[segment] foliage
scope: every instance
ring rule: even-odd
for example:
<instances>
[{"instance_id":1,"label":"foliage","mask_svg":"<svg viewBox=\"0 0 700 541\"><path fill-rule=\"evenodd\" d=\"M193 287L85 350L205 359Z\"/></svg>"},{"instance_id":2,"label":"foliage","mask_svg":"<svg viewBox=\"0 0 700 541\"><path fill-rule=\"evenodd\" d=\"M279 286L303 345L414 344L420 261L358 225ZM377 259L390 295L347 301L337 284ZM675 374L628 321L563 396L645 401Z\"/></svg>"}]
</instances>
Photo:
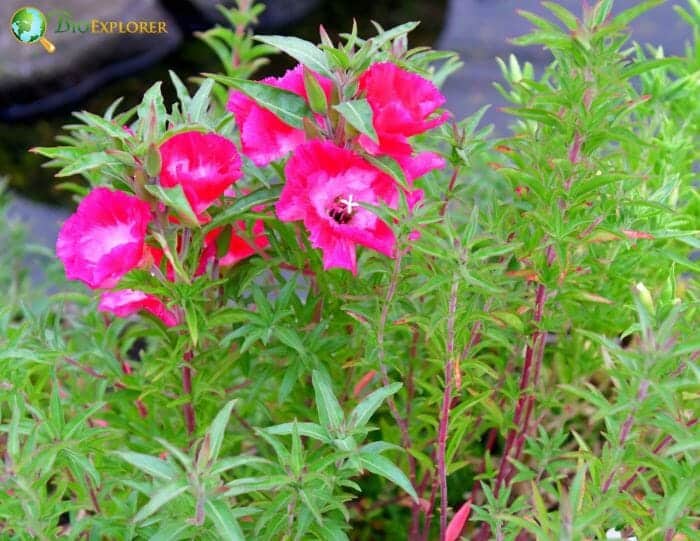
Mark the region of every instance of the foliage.
<instances>
[{"instance_id":1,"label":"foliage","mask_svg":"<svg viewBox=\"0 0 700 541\"><path fill-rule=\"evenodd\" d=\"M253 37L246 28L260 10L246 3L226 13L235 29L218 28L203 35L224 64L224 73L205 77L193 97L173 73L178 102L166 108L157 82L133 110L118 112L118 102L102 116L84 112L59 140L62 146L33 149L59 168L58 177L84 176L92 187L108 186L150 199L180 216L176 224L162 220L157 239L177 277L169 282L141 268L129 272L118 285L167 298L185 317L172 329L151 314L122 320L97 313L94 294L65 285L45 303L34 304L18 269L22 239L2 230L0 284L10 292L0 312L0 444L4 465L0 477L0 533L11 538L305 539L602 539L610 527L645 540L696 539L700 504L698 273L700 206L696 187L700 126L700 2L691 0L677 13L692 26L694 39L683 57L666 58L661 49L628 42L627 24L657 0L617 13L611 0L601 0L577 17L554 2L545 2L552 20L522 12L535 29L515 43L544 45L554 57L541 78L514 57L500 61L513 122L511 136L493 140L490 127L479 127L483 111L412 138L416 149L439 153L448 165L414 181L425 193L422 204L409 211L404 191L399 205L372 208L392 229L397 240L394 259L364 248L359 251L356 276L342 269L324 270L320 251L312 249L301 224L278 221L270 214L285 179L284 159L260 168L245 160L239 187L250 191L211 210L210 223L198 223L182 194L160 187L158 144L175 133L208 130L239 143L240 131L224 107L229 85L313 136L337 135L377 137L372 109L357 96L357 78L373 63L386 60L440 84L459 64L453 54L406 46L412 22L362 40L354 29L335 44L322 30L320 46L295 38ZM199 250L213 228L244 223L249 238L256 220L263 220L269 247L228 268L209 268L197 276ZM287 91L246 81L274 47L344 89L328 98L305 77L309 104ZM367 155L363 157L404 187L410 182L396 160ZM69 181L63 185L82 197L87 191Z\"/></svg>"}]
</instances>

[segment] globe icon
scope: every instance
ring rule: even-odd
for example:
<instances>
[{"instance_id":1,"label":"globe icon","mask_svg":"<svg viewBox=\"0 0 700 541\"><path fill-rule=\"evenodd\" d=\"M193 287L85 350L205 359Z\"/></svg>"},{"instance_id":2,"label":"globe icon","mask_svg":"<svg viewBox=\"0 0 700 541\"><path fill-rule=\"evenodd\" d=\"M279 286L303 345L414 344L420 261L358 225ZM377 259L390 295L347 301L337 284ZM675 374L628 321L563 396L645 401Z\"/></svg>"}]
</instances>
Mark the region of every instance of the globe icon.
<instances>
[{"instance_id":1,"label":"globe icon","mask_svg":"<svg viewBox=\"0 0 700 541\"><path fill-rule=\"evenodd\" d=\"M12 32L16 39L25 44L31 44L39 41L50 54L55 50L55 46L44 37L47 25L45 16L41 11L34 7L24 7L17 10L13 15L10 21L10 27Z\"/></svg>"}]
</instances>

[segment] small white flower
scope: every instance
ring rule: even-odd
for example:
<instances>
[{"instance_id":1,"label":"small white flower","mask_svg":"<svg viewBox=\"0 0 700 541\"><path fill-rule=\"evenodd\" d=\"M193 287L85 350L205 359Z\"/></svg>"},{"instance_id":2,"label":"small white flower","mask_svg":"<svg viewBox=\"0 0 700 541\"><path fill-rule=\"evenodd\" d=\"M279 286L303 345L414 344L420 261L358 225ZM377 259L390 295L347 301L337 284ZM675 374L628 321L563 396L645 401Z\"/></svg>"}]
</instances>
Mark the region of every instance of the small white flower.
<instances>
[{"instance_id":1,"label":"small white flower","mask_svg":"<svg viewBox=\"0 0 700 541\"><path fill-rule=\"evenodd\" d=\"M623 538L621 532L612 528L610 528L606 533L606 540L621 539L619 540L630 541L637 541L637 537L633 537Z\"/></svg>"}]
</instances>

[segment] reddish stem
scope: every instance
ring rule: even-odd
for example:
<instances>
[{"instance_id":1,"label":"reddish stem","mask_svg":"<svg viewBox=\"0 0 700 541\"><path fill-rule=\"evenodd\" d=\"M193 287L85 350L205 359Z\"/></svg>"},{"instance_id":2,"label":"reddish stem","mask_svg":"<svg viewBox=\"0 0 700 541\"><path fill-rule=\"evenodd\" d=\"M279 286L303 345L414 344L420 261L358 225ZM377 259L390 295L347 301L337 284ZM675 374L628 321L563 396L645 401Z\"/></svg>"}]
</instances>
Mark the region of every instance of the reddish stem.
<instances>
[{"instance_id":1,"label":"reddish stem","mask_svg":"<svg viewBox=\"0 0 700 541\"><path fill-rule=\"evenodd\" d=\"M187 351L184 355L184 363L182 369L182 381L183 393L189 396L189 401L183 405L183 413L187 432L190 437L196 431L196 425L195 414L192 402L192 379L191 362L193 355L191 351Z\"/></svg>"},{"instance_id":2,"label":"reddish stem","mask_svg":"<svg viewBox=\"0 0 700 541\"><path fill-rule=\"evenodd\" d=\"M454 328L457 303L458 281L454 275L450 295L447 324L447 358L444 369L445 386L439 424L437 461L438 465L438 473L440 488L440 503L441 507L440 522L440 540L445 541L447 526L447 482L446 449L450 410L454 371L453 366L455 335Z\"/></svg>"}]
</instances>

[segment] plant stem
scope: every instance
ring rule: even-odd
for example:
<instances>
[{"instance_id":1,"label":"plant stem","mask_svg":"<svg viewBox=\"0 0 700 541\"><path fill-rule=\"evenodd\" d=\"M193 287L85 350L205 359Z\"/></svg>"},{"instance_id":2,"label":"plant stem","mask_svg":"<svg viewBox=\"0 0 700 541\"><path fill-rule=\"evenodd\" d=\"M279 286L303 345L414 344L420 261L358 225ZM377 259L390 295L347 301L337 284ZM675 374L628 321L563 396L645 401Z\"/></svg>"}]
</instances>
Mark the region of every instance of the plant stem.
<instances>
[{"instance_id":1,"label":"plant stem","mask_svg":"<svg viewBox=\"0 0 700 541\"><path fill-rule=\"evenodd\" d=\"M193 435L196 429L196 423L195 414L192 402L192 380L191 361L193 357L192 351L187 350L184 355L184 363L182 369L182 381L183 393L189 396L189 400L183 406L183 413L187 432L189 436Z\"/></svg>"},{"instance_id":2,"label":"plant stem","mask_svg":"<svg viewBox=\"0 0 700 541\"><path fill-rule=\"evenodd\" d=\"M377 334L377 352L382 380L384 387L389 385L388 369L385 362L384 338L389 309L398 285L402 259L403 254L399 253L396 258L381 313ZM407 458L409 469L409 479L413 487L417 490L416 467L415 457L408 452L412 446L407 419L402 417L399 412L393 396L389 396L387 402L391 413L400 430L403 446L407 453ZM412 518L409 539L415 539L418 534L418 523L421 506L413 501L412 508Z\"/></svg>"},{"instance_id":3,"label":"plant stem","mask_svg":"<svg viewBox=\"0 0 700 541\"><path fill-rule=\"evenodd\" d=\"M448 432L449 418L454 372L453 368L454 358L455 333L454 331L458 289L458 281L457 276L453 274L452 285L450 293L447 323L447 357L444 369L445 387L444 387L442 407L439 424L437 461L438 465L438 474L440 486L440 537L441 541L445 540L447 525L447 508L448 504L447 493L446 441Z\"/></svg>"},{"instance_id":4,"label":"plant stem","mask_svg":"<svg viewBox=\"0 0 700 541\"><path fill-rule=\"evenodd\" d=\"M501 488L509 482L512 477L513 469L510 458L520 459L534 406L534 395L532 391L526 392L530 387L537 385L544 352L544 342L547 334L538 328L542 320L547 294L544 284L539 283L536 289L533 321L535 328L532 333L530 342L526 347L523 366L519 386L520 396L517 402L513 419L515 427L510 429L506 438L504 449L499 465L499 469L493 494L497 497ZM474 540L481 541L488 539L490 532L489 524L484 521ZM548 264L550 259L549 250L548 251Z\"/></svg>"}]
</instances>

